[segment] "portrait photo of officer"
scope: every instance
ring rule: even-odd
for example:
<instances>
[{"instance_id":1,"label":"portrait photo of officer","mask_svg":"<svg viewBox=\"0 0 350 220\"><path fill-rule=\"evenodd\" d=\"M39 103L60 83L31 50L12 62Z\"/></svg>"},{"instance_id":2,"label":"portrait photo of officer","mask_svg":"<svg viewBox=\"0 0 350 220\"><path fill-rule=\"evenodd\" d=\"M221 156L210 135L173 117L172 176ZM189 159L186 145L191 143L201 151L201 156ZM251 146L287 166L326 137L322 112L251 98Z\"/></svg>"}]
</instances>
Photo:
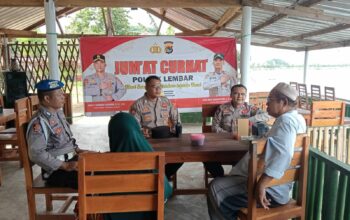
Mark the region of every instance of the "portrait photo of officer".
<instances>
[{"instance_id":1,"label":"portrait photo of officer","mask_svg":"<svg viewBox=\"0 0 350 220\"><path fill-rule=\"evenodd\" d=\"M205 90L209 90L209 95L210 97L219 96L229 96L231 92L231 87L236 84L237 84L237 73L235 70L234 73L229 73L223 70L224 64L225 63L224 59L224 55L221 53L216 53L214 56L213 61L214 71L212 72L207 73L204 79L203 85L203 89Z\"/></svg>"},{"instance_id":2,"label":"portrait photo of officer","mask_svg":"<svg viewBox=\"0 0 350 220\"><path fill-rule=\"evenodd\" d=\"M125 95L126 91L125 87L121 80L113 74L106 72L106 65L105 56L101 54L97 54L93 56L93 65L96 72L94 74L86 76L84 79L84 95L93 97L91 101L111 101L120 99Z\"/></svg>"}]
</instances>

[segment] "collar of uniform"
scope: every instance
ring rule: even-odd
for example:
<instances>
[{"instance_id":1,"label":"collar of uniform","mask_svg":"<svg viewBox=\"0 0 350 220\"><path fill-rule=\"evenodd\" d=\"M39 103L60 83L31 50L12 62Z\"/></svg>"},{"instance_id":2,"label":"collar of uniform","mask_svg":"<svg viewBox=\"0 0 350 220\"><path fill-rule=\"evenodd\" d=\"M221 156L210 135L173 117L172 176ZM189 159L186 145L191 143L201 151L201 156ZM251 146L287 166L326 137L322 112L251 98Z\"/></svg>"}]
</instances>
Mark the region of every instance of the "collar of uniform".
<instances>
[{"instance_id":1,"label":"collar of uniform","mask_svg":"<svg viewBox=\"0 0 350 220\"><path fill-rule=\"evenodd\" d=\"M231 104L231 108L233 109L237 109L248 108L248 103L247 102L243 102L245 103L241 105L240 106L235 108L232 103L232 101L230 102Z\"/></svg>"},{"instance_id":2,"label":"collar of uniform","mask_svg":"<svg viewBox=\"0 0 350 220\"><path fill-rule=\"evenodd\" d=\"M42 106L40 106L39 109L43 114L44 115L48 118L52 117L53 115L54 114L49 111L48 110L46 107Z\"/></svg>"},{"instance_id":3,"label":"collar of uniform","mask_svg":"<svg viewBox=\"0 0 350 220\"><path fill-rule=\"evenodd\" d=\"M150 100L147 96L147 93L144 93L144 102L147 103L147 102L156 103L160 97L157 97L155 100L155 101Z\"/></svg>"}]
</instances>

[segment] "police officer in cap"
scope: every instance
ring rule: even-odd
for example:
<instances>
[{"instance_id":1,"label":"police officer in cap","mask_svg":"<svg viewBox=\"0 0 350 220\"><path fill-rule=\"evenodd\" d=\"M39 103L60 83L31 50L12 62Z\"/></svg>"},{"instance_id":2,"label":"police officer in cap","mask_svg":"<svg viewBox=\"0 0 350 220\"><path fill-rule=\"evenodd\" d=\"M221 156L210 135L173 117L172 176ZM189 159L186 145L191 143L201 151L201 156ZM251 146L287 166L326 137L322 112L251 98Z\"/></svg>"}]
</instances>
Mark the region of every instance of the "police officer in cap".
<instances>
[{"instance_id":1,"label":"police officer in cap","mask_svg":"<svg viewBox=\"0 0 350 220\"><path fill-rule=\"evenodd\" d=\"M26 136L29 149L29 156L31 161L39 165L42 169L42 176L50 186L77 188L78 187L77 180L77 154L88 151L80 150L76 144L71 130L62 110L65 100L63 92L61 89L64 85L63 83L57 80L50 80L43 80L36 84L37 93L40 104L39 110L34 114L28 125Z\"/></svg>"},{"instance_id":2,"label":"police officer in cap","mask_svg":"<svg viewBox=\"0 0 350 220\"><path fill-rule=\"evenodd\" d=\"M84 82L84 96L92 96L92 101L112 101L121 99L125 95L126 91L125 87L120 79L113 74L105 72L106 64L105 60L105 56L101 54L97 54L93 56L93 65L96 71L96 73L85 77Z\"/></svg>"},{"instance_id":3,"label":"police officer in cap","mask_svg":"<svg viewBox=\"0 0 350 220\"><path fill-rule=\"evenodd\" d=\"M231 87L237 83L237 73L231 74L233 73L227 73L227 72L223 70L224 60L224 55L220 53L216 53L213 58L214 72L209 72L211 73L206 74L203 84L203 89L205 90L209 90L209 95L210 97L217 96L229 96Z\"/></svg>"}]
</instances>

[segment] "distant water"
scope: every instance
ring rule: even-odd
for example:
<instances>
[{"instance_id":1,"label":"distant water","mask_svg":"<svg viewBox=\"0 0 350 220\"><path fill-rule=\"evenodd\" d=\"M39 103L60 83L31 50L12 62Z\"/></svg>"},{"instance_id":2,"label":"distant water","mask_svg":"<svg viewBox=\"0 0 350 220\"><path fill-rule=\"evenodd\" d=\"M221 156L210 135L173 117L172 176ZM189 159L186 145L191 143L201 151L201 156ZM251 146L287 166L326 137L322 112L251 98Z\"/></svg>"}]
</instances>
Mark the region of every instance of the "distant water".
<instances>
[{"instance_id":1,"label":"distant water","mask_svg":"<svg viewBox=\"0 0 350 220\"><path fill-rule=\"evenodd\" d=\"M309 94L311 91L311 85L321 85L321 94L324 95L324 86L334 87L336 97L339 98L350 100L350 67L330 67L314 68L314 67L308 69L306 81L308 92ZM266 91L270 91L273 86L280 82L284 82L289 83L290 81L302 83L303 81L303 68L277 68L273 69L251 69L250 78L250 83L249 87L250 92Z\"/></svg>"}]
</instances>

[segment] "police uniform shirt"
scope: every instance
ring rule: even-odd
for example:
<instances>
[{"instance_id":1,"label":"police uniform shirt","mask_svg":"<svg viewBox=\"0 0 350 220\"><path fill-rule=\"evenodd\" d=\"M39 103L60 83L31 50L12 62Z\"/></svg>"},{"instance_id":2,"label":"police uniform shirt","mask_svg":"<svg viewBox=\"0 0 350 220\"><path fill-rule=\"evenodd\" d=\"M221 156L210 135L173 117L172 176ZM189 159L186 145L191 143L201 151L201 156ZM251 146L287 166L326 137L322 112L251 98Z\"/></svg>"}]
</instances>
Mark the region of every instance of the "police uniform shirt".
<instances>
[{"instance_id":1,"label":"police uniform shirt","mask_svg":"<svg viewBox=\"0 0 350 220\"><path fill-rule=\"evenodd\" d=\"M209 90L209 96L226 96L230 95L231 90L230 92L232 86L236 83L235 81L235 77L232 75L230 75L224 71L220 72L222 73L211 72L206 75L203 83L203 87L205 90ZM227 83L222 85L221 82L221 77L224 75L229 75L230 79Z\"/></svg>"},{"instance_id":2,"label":"police uniform shirt","mask_svg":"<svg viewBox=\"0 0 350 220\"><path fill-rule=\"evenodd\" d=\"M73 152L75 152L76 147L75 140L72 135L69 125L65 118L63 111L59 110L58 112L54 113L49 112L44 106L40 106L39 110L32 118L29 124L27 135L27 141L29 149L29 153L30 159L41 167L49 174L58 169L62 165L63 161L55 157Z\"/></svg>"},{"instance_id":3,"label":"police uniform shirt","mask_svg":"<svg viewBox=\"0 0 350 220\"><path fill-rule=\"evenodd\" d=\"M168 98L162 96L157 98L155 102L148 100L145 93L145 95L134 102L130 109L130 113L134 116L139 123L141 127L150 128L150 129L155 127L162 126L170 126L173 128L177 122L180 122L180 118L176 109L173 105ZM172 124L171 126L169 123L169 118Z\"/></svg>"},{"instance_id":4,"label":"police uniform shirt","mask_svg":"<svg viewBox=\"0 0 350 220\"><path fill-rule=\"evenodd\" d=\"M231 102L229 102L219 106L215 113L215 115L213 119L212 130L212 131L217 133L226 132L232 132L232 122L240 118L248 118L264 112L260 111L258 107L245 103L237 108L234 108Z\"/></svg>"},{"instance_id":5,"label":"police uniform shirt","mask_svg":"<svg viewBox=\"0 0 350 220\"><path fill-rule=\"evenodd\" d=\"M92 101L109 101L107 100L106 100L105 96L112 96L113 101L114 100L118 100L122 98L125 94L126 90L123 84L120 80L120 79L115 76L114 75L109 73L105 73L105 77L101 78L95 73L95 74L87 76L84 80L84 95L87 96L92 96ZM102 83L110 83L109 87L104 89L100 89L100 84Z\"/></svg>"}]
</instances>

